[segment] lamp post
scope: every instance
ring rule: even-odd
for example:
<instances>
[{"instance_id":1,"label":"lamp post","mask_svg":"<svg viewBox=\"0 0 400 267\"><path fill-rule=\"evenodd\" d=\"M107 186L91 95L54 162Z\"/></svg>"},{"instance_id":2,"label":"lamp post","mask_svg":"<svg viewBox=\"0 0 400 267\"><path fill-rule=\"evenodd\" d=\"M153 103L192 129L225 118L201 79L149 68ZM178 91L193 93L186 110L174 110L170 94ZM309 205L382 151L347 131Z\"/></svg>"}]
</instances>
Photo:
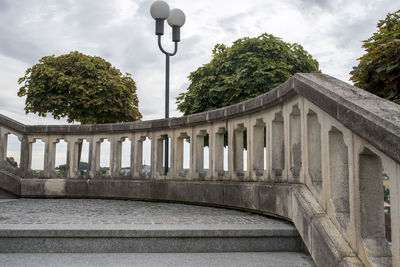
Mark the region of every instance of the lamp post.
<instances>
[{"instance_id":1,"label":"lamp post","mask_svg":"<svg viewBox=\"0 0 400 267\"><path fill-rule=\"evenodd\" d=\"M169 6L166 2L162 1L155 1L151 6L150 10L151 16L156 20L155 29L155 33L158 37L158 45L160 49L166 56L166 65L165 88L165 118L169 118L169 71L170 57L176 55L178 47L178 43L180 40L180 28L184 25L185 21L185 14L179 9L174 9L170 10ZM164 33L164 21L167 19L168 24L172 27L172 40L174 43L174 51L170 53L163 49L161 42L161 38ZM164 172L166 176L168 172L168 159L169 151L168 138L168 134L165 137L165 148L164 150L165 160Z\"/></svg>"}]
</instances>

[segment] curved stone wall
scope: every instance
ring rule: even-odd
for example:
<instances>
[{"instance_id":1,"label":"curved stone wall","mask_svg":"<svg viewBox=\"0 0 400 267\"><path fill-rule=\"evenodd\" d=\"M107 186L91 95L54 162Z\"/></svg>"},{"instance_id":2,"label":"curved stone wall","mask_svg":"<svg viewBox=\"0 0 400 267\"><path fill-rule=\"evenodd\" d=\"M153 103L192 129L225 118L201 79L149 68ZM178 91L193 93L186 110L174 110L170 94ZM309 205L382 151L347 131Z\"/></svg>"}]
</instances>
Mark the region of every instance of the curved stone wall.
<instances>
[{"instance_id":1,"label":"curved stone wall","mask_svg":"<svg viewBox=\"0 0 400 267\"><path fill-rule=\"evenodd\" d=\"M357 266L361 265L388 266L392 264L399 267L400 249L399 204L400 178L400 106L323 74L296 74L285 83L266 94L232 106L184 117L140 122L94 125L31 126L22 124L0 115L0 187L21 196L48 197L106 197L188 202L248 209L285 218L294 222L317 265L322 266ZM392 245L385 240L382 167L389 180L391 204ZM13 133L21 142L21 155L18 168L11 167L6 163L7 149L7 137ZM45 143L44 169L41 173L32 170L32 146L39 138ZM61 140L66 141L68 147L66 171L61 173L55 171L56 144ZM81 173L78 169L78 146L85 139L89 144L89 164L87 172ZM110 170L105 173L100 168L100 148L106 138L110 143ZM131 142L131 163L128 172L122 172L121 167L122 142L128 138ZM170 170L166 176L163 171L163 140L166 136L171 137ZM143 170L143 143L146 138L151 139L151 165L149 173ZM190 140L190 157L188 170L183 168L184 154L183 140ZM205 171L204 154L204 138L209 138L209 168ZM224 134L228 141L227 159L224 153ZM228 161L228 170L224 169L223 161Z\"/></svg>"}]
</instances>

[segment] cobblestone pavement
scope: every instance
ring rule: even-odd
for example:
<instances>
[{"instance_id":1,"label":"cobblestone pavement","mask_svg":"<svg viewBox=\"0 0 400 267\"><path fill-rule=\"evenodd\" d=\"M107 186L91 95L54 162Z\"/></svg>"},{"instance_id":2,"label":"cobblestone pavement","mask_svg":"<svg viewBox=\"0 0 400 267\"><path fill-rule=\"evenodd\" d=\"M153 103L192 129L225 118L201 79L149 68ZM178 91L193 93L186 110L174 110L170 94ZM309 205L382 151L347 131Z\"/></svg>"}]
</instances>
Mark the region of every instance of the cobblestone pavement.
<instances>
[{"instance_id":1,"label":"cobblestone pavement","mask_svg":"<svg viewBox=\"0 0 400 267\"><path fill-rule=\"evenodd\" d=\"M282 224L281 220L251 213L225 209L182 204L125 200L106 200L84 199L15 199L13 200L0 200L0 224Z\"/></svg>"}]
</instances>

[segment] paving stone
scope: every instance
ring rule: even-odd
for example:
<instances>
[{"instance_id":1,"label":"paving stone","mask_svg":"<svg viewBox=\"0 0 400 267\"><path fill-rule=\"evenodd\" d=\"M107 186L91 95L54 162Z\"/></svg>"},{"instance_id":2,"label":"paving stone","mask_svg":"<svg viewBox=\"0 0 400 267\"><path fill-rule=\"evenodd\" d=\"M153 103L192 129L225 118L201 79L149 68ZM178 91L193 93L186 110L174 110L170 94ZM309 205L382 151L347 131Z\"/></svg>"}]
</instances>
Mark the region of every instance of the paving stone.
<instances>
[{"instance_id":1,"label":"paving stone","mask_svg":"<svg viewBox=\"0 0 400 267\"><path fill-rule=\"evenodd\" d=\"M0 218L0 224L281 224L286 222L260 215L234 210L210 207L180 204L174 203L149 202L126 200L107 200L85 199L17 199L0 202L1 215Z\"/></svg>"}]
</instances>

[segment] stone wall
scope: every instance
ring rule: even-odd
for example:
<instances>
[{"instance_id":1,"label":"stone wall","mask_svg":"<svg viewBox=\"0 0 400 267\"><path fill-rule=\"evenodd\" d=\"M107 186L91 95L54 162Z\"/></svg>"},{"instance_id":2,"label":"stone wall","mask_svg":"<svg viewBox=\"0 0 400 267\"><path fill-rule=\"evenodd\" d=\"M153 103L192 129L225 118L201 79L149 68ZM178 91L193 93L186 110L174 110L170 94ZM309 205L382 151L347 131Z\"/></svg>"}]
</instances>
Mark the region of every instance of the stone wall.
<instances>
[{"instance_id":1,"label":"stone wall","mask_svg":"<svg viewBox=\"0 0 400 267\"><path fill-rule=\"evenodd\" d=\"M247 101L228 107L184 117L140 122L94 125L31 126L22 124L0 115L0 187L21 196L40 197L106 197L188 202L248 209L285 218L294 222L314 260L320 266L391 266L399 266L400 252L399 200L400 178L400 106L323 74L296 74L284 84L265 94ZM382 169L389 178L391 203L392 245L385 240ZM19 168L12 168L6 162L7 138L10 133L16 135L21 142L21 155ZM32 144L40 138L45 144L44 170L39 173L32 171ZM64 139L68 146L66 171L61 174L55 171L56 143ZM86 174L78 171L78 144L85 139L89 144L89 166ZM106 139L110 142L110 170L106 174L100 170L100 144ZM129 173L121 171L122 142L127 138L131 141L131 161ZM142 168L143 142L148 137L151 141L151 168L149 173L144 173ZM171 141L170 161L171 167L166 176L163 171L163 140L167 134ZM190 138L190 162L188 170L183 168L183 141ZM208 171L204 169L204 136L209 140L209 154ZM228 170L224 170L224 134L228 140ZM247 146L247 162L243 160L243 148Z\"/></svg>"}]
</instances>

